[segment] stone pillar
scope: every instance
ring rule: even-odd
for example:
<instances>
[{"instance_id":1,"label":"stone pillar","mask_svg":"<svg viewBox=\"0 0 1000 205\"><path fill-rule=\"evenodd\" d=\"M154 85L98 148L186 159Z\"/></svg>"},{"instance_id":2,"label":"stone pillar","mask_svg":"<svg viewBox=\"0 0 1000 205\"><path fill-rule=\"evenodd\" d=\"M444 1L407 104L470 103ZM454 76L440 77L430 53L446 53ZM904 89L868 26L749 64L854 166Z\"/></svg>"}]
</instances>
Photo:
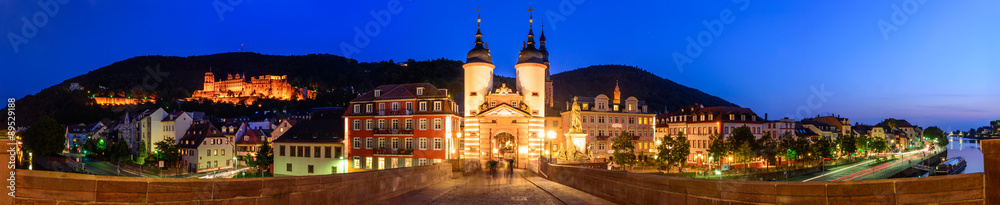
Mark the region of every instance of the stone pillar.
<instances>
[{"instance_id":1,"label":"stone pillar","mask_svg":"<svg viewBox=\"0 0 1000 205\"><path fill-rule=\"evenodd\" d=\"M984 156L984 165L986 204L1000 204L1000 139L993 139L989 140L981 140L981 149Z\"/></svg>"}]
</instances>

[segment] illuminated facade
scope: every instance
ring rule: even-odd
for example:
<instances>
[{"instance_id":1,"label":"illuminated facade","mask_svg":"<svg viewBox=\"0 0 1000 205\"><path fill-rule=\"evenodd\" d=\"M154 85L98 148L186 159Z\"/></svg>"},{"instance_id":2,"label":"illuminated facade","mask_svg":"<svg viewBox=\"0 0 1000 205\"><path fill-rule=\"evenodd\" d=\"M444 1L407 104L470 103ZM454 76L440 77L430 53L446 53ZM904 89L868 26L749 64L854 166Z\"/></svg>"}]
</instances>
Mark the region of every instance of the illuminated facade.
<instances>
[{"instance_id":1,"label":"illuminated facade","mask_svg":"<svg viewBox=\"0 0 1000 205\"><path fill-rule=\"evenodd\" d=\"M136 105L148 103L153 103L157 102L153 99L126 98L101 97L90 97L90 99L93 99L97 105L106 106L117 106Z\"/></svg>"},{"instance_id":2,"label":"illuminated facade","mask_svg":"<svg viewBox=\"0 0 1000 205\"><path fill-rule=\"evenodd\" d=\"M528 38L519 54L518 63L513 67L517 70L515 86L502 84L495 88L492 81L494 65L491 60L490 51L482 39L482 33L478 28L474 48L468 52L467 61L464 65L464 116L465 124L464 133L464 144L465 158L484 161L494 159L514 159L519 168L533 168L542 152L546 125L546 111L552 103L550 91L552 90L548 74L549 65L545 42L544 31L540 37L541 46L536 50L530 19Z\"/></svg>"},{"instance_id":3,"label":"illuminated facade","mask_svg":"<svg viewBox=\"0 0 1000 205\"><path fill-rule=\"evenodd\" d=\"M707 149L711 144L710 135L717 134L722 134L723 138L732 135L734 129L744 126L749 127L751 131L756 138L760 138L765 131L764 128L765 119L758 117L750 108L730 107L726 106L706 107L699 104L684 107L677 111L659 115L657 117L661 125L665 123L668 126L659 130L664 130L668 133L656 133L659 137L668 134L676 137L678 132L683 132L688 139L690 144L690 153L687 163L703 163L708 161L708 154Z\"/></svg>"},{"instance_id":4,"label":"illuminated facade","mask_svg":"<svg viewBox=\"0 0 1000 205\"><path fill-rule=\"evenodd\" d=\"M428 83L411 83L413 84L382 85L352 100L343 117L348 128L345 132L348 140L349 148L350 171L360 171L378 169L386 169L428 165L449 159L457 159L461 153L456 152L456 147L460 147L457 140L461 132L459 123L461 119L458 106L447 94L447 90L439 89Z\"/></svg>"},{"instance_id":5,"label":"illuminated facade","mask_svg":"<svg viewBox=\"0 0 1000 205\"><path fill-rule=\"evenodd\" d=\"M585 142L572 142L578 146L585 146L588 153L592 158L607 158L612 155L611 142L610 138L617 137L623 132L633 137L634 151L639 159L644 159L655 151L654 137L655 114L649 113L644 101L640 101L632 96L622 101L619 87L616 85L612 99L603 94L593 97L585 97L579 96L575 97L581 107L580 114L583 132L587 135ZM563 122L569 122L571 117L568 111L562 113ZM570 123L563 123L563 130L569 130Z\"/></svg>"},{"instance_id":6,"label":"illuminated facade","mask_svg":"<svg viewBox=\"0 0 1000 205\"><path fill-rule=\"evenodd\" d=\"M310 90L303 88L295 88L288 83L285 75L267 75L255 77L251 77L249 81L239 74L234 75L230 74L226 78L218 82L212 72L205 73L203 89L194 92L191 99L205 99L217 102L234 103L243 102L249 104L253 103L257 99L299 100L315 98L316 93Z\"/></svg>"}]
</instances>

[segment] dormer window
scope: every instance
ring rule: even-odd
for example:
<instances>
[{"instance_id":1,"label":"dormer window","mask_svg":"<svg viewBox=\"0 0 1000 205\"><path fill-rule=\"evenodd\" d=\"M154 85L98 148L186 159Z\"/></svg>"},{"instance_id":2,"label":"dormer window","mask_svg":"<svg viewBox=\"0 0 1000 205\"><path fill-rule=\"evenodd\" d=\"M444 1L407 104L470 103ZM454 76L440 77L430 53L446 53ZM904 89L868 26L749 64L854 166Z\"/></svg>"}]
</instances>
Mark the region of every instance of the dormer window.
<instances>
[{"instance_id":1,"label":"dormer window","mask_svg":"<svg viewBox=\"0 0 1000 205\"><path fill-rule=\"evenodd\" d=\"M730 114L729 116L729 120L735 120L734 115L735 114Z\"/></svg>"},{"instance_id":2,"label":"dormer window","mask_svg":"<svg viewBox=\"0 0 1000 205\"><path fill-rule=\"evenodd\" d=\"M418 87L416 90L416 95L423 95L424 91L424 88L422 87Z\"/></svg>"},{"instance_id":3,"label":"dormer window","mask_svg":"<svg viewBox=\"0 0 1000 205\"><path fill-rule=\"evenodd\" d=\"M374 97L380 97L381 93L381 90L375 90L374 93Z\"/></svg>"}]
</instances>

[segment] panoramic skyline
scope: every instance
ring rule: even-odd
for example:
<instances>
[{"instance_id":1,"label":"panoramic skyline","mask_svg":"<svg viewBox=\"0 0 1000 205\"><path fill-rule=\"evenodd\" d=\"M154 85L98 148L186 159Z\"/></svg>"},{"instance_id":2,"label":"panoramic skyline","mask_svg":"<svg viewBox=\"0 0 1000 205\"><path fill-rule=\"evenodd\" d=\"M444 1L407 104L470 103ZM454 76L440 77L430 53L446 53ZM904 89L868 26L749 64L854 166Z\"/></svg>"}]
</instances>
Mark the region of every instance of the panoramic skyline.
<instances>
[{"instance_id":1,"label":"panoramic skyline","mask_svg":"<svg viewBox=\"0 0 1000 205\"><path fill-rule=\"evenodd\" d=\"M355 2L296 2L288 3L244 1L233 4L226 1L202 2L119 2L71 1L55 6L42 7L36 2L5 1L0 29L9 39L0 49L0 64L9 78L0 85L0 95L19 98L87 72L131 57L147 55L185 56L244 51L278 55L299 55L323 53L345 56L364 62L438 59L462 60L475 41L476 17L481 14L483 39L490 44L497 75L513 76L520 42L526 40L529 7L533 8L535 34L546 33L553 74L592 65L619 64L636 66L665 78L776 118L788 116L798 119L824 113L836 113L861 123L874 124L885 118L902 118L922 126L938 126L947 131L962 130L986 125L1000 115L1000 92L997 81L1000 55L999 29L988 26L1000 19L990 8L1000 7L1000 2L876 1L853 4L837 2L767 2L748 0L710 2L650 1L639 4L593 1L452 2L440 4L403 0L394 8L385 1ZM371 42L358 44L355 28L366 29L366 25L376 25L378 33L367 37ZM37 32L26 29L24 18L30 22ZM343 44L357 49L346 53Z\"/></svg>"}]
</instances>

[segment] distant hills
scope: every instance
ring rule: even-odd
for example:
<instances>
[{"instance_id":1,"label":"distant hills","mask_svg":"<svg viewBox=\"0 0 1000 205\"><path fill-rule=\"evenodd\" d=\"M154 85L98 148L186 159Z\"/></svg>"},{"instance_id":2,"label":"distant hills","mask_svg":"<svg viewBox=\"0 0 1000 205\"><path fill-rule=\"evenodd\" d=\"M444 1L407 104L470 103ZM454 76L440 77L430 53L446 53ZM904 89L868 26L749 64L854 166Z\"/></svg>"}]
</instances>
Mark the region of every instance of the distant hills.
<instances>
[{"instance_id":1,"label":"distant hills","mask_svg":"<svg viewBox=\"0 0 1000 205\"><path fill-rule=\"evenodd\" d=\"M232 117L251 114L258 111L305 109L328 106L345 106L350 99L379 85L416 82L427 82L449 90L450 96L461 96L463 77L462 61L442 59L422 61L409 60L405 62L386 61L365 63L335 55L317 54L290 56L268 55L241 52L185 57L167 56L142 56L126 59L69 79L45 89L34 95L28 95L18 100L18 123L25 126L44 116L49 116L62 123L86 123L118 118L126 111L138 111L153 107L165 107L172 109L191 110L195 109L223 117ZM695 103L711 106L719 105L736 106L728 101L676 83L635 67L615 65L597 65L556 74L552 74L557 110L562 110L566 102L576 95L582 96L611 95L617 80L621 88L622 97L634 96L647 102L652 112L662 112L665 108L672 110ZM204 74L210 70L220 79L230 74L249 76L272 75L287 75L289 83L297 87L304 87L319 92L316 100L296 102L258 101L260 105L221 105L208 102L199 102L178 104L177 99L189 97L193 91L202 89ZM116 109L103 108L88 102L90 96L145 97L157 99L157 103ZM513 85L514 78L495 76L495 82L506 82ZM70 83L79 83L85 90L68 91Z\"/></svg>"}]
</instances>

